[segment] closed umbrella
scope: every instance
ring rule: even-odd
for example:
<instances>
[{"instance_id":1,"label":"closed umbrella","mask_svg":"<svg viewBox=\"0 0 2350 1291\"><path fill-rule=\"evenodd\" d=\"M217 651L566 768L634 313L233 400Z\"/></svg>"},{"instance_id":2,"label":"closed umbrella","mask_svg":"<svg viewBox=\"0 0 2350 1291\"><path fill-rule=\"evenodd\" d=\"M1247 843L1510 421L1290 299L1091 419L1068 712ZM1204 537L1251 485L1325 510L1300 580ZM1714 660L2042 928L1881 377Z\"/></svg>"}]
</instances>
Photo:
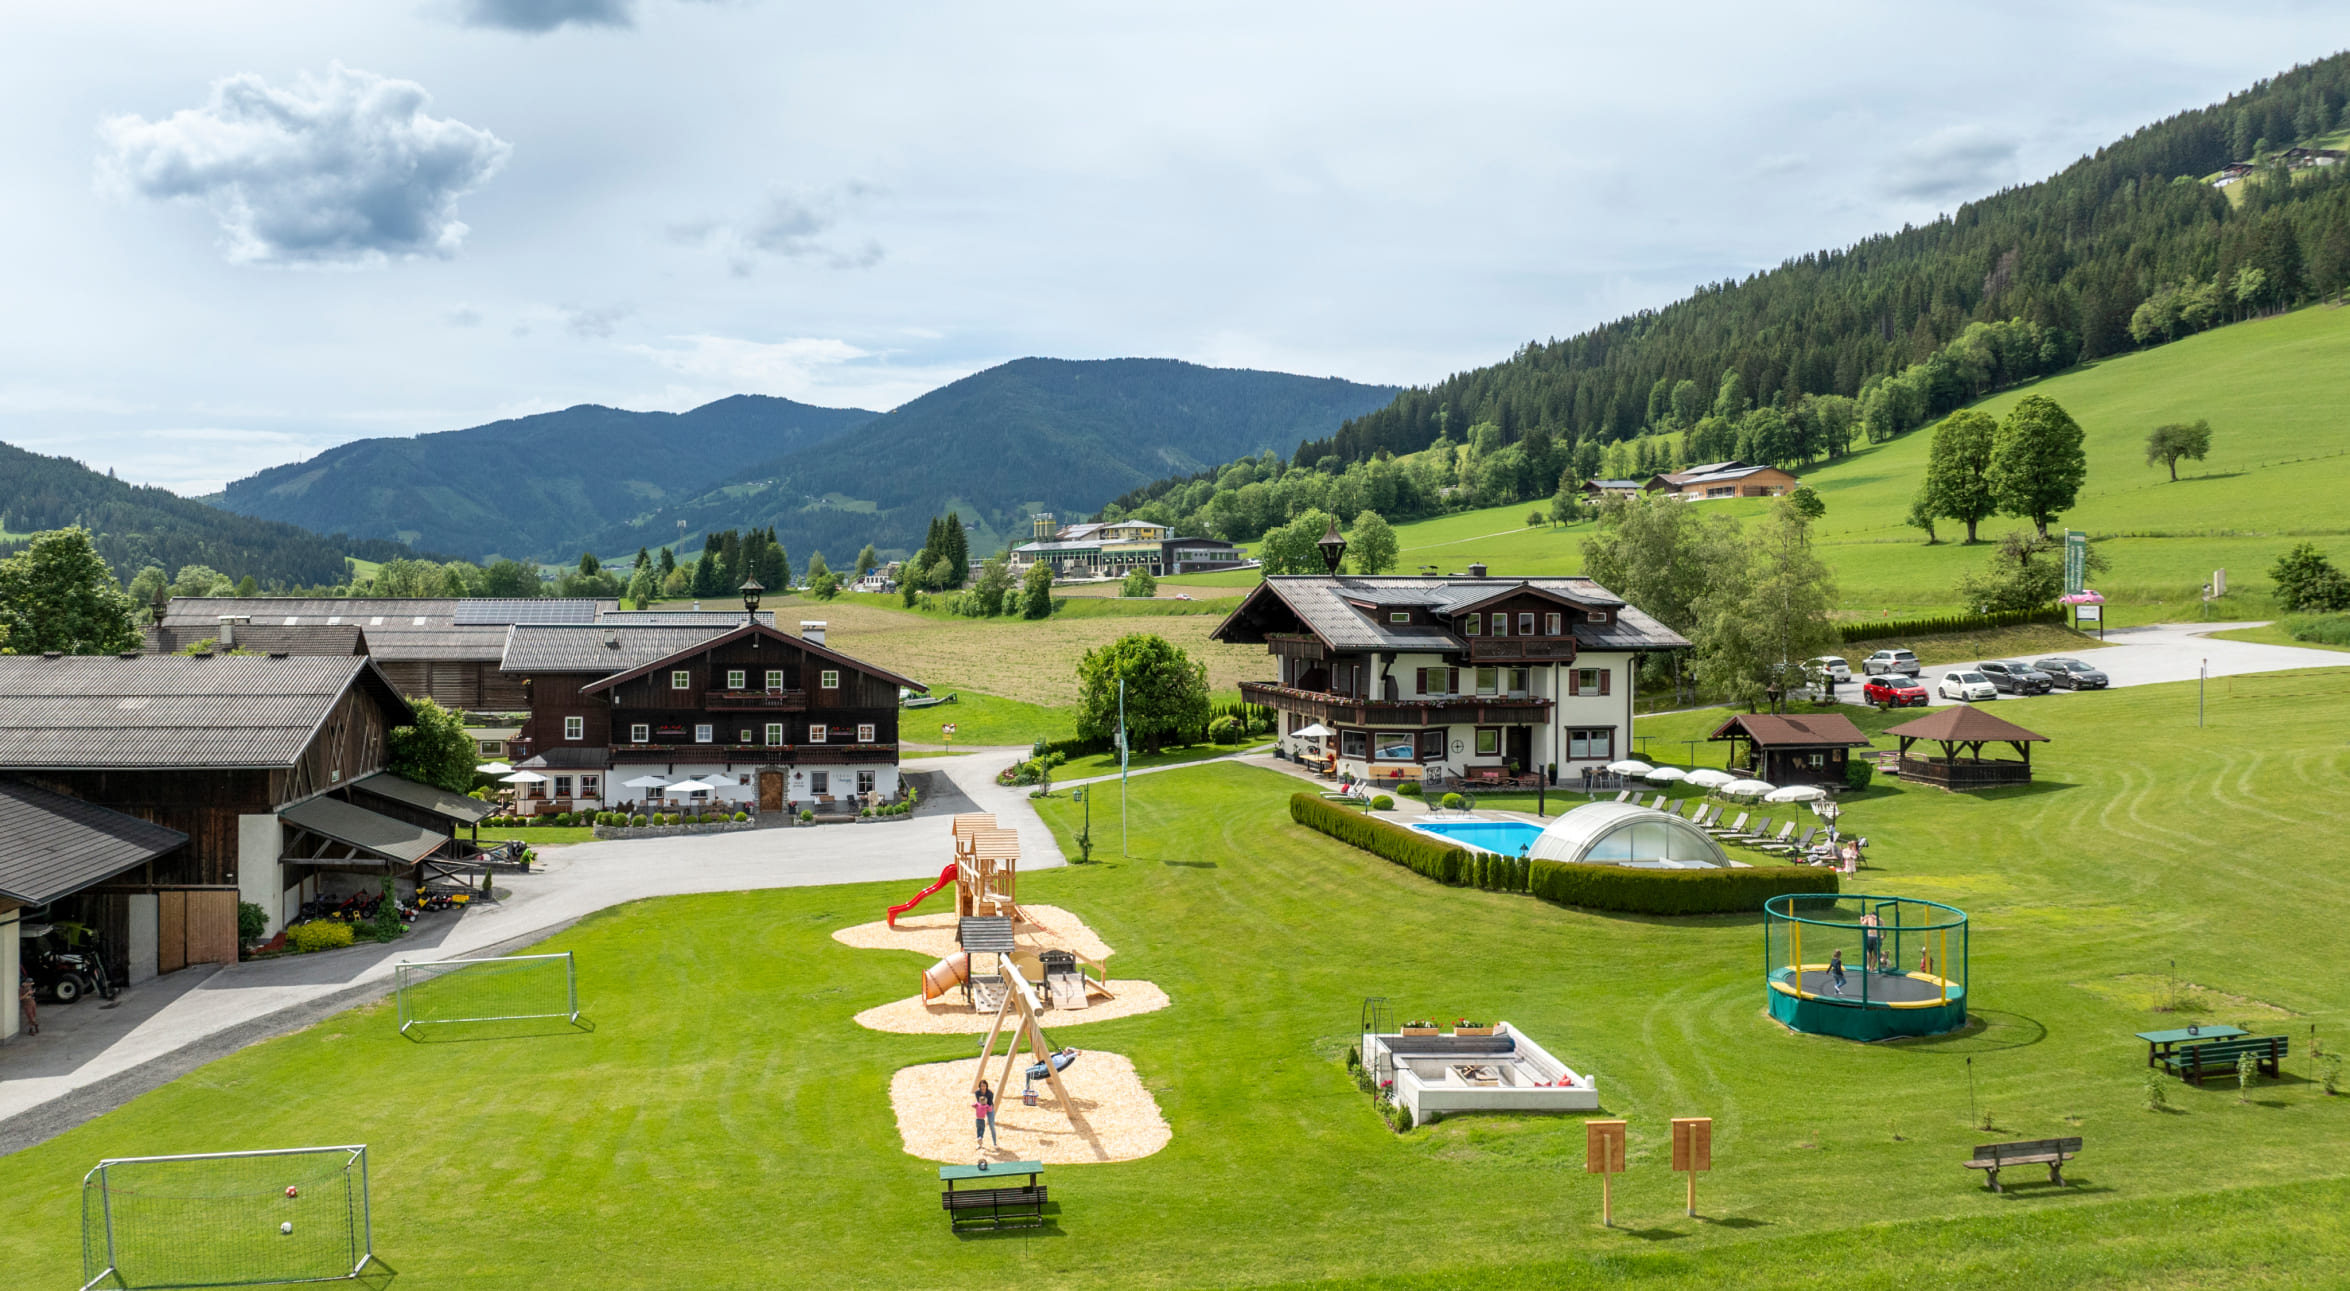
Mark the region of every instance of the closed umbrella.
<instances>
[{"instance_id":1,"label":"closed umbrella","mask_svg":"<svg viewBox=\"0 0 2350 1291\"><path fill-rule=\"evenodd\" d=\"M1710 789L1717 789L1734 782L1739 778L1727 772L1716 769L1706 768L1689 772L1684 778L1687 783L1698 785Z\"/></svg>"},{"instance_id":2,"label":"closed umbrella","mask_svg":"<svg viewBox=\"0 0 2350 1291\"><path fill-rule=\"evenodd\" d=\"M1815 801L1827 796L1824 790L1816 786L1806 785L1799 785L1773 789L1765 795L1764 801L1775 803L1791 803Z\"/></svg>"},{"instance_id":3,"label":"closed umbrella","mask_svg":"<svg viewBox=\"0 0 2350 1291\"><path fill-rule=\"evenodd\" d=\"M1772 791L1777 787L1768 782L1755 779L1741 779L1722 786L1721 793L1731 796L1749 796L1765 794Z\"/></svg>"},{"instance_id":4,"label":"closed umbrella","mask_svg":"<svg viewBox=\"0 0 2350 1291\"><path fill-rule=\"evenodd\" d=\"M1649 771L1642 777L1654 783L1668 783L1687 779L1687 773L1681 768L1669 766L1660 766Z\"/></svg>"},{"instance_id":5,"label":"closed umbrella","mask_svg":"<svg viewBox=\"0 0 2350 1291\"><path fill-rule=\"evenodd\" d=\"M1613 773L1624 775L1644 776L1655 768L1649 764L1633 758L1609 763L1606 769Z\"/></svg>"}]
</instances>

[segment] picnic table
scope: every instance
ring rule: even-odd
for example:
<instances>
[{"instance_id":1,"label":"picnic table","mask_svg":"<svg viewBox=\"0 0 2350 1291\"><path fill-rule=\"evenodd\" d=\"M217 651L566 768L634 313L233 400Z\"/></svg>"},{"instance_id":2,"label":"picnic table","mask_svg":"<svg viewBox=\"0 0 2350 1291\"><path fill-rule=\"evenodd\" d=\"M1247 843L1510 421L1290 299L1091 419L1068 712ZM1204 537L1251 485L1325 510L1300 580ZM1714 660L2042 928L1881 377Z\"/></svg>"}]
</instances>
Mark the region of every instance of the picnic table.
<instances>
[{"instance_id":1,"label":"picnic table","mask_svg":"<svg viewBox=\"0 0 2350 1291\"><path fill-rule=\"evenodd\" d=\"M1039 1161L1012 1161L940 1166L937 1177L947 1186L941 1194L942 1208L950 1214L950 1228L983 1223L999 1228L1009 1220L1017 1220L1027 1225L1041 1225L1048 1189L1038 1181L1044 1164ZM1002 1181L1002 1185L956 1190L957 1182ZM1011 1178L1026 1175L1025 1185L1011 1184Z\"/></svg>"},{"instance_id":2,"label":"picnic table","mask_svg":"<svg viewBox=\"0 0 2350 1291\"><path fill-rule=\"evenodd\" d=\"M2152 1067L2168 1062L2178 1044L2235 1038L2248 1035L2247 1031L2234 1026L2222 1024L2137 1033L2136 1038L2146 1041L2149 1045L2147 1065Z\"/></svg>"}]
</instances>

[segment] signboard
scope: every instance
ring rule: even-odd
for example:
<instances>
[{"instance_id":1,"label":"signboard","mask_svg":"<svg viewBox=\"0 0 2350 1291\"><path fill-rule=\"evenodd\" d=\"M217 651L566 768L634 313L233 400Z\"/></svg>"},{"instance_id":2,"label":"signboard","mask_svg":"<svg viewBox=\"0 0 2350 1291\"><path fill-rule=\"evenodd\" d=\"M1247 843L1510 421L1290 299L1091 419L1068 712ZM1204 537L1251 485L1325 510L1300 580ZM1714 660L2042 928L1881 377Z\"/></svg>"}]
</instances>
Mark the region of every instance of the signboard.
<instances>
[{"instance_id":1,"label":"signboard","mask_svg":"<svg viewBox=\"0 0 2350 1291\"><path fill-rule=\"evenodd\" d=\"M1624 1171L1627 1121L1621 1120L1596 1120L1586 1122L1587 1138L1587 1173L1600 1173L1603 1181L1603 1225L1612 1227L1612 1175Z\"/></svg>"},{"instance_id":2,"label":"signboard","mask_svg":"<svg viewBox=\"0 0 2350 1291\"><path fill-rule=\"evenodd\" d=\"M2077 623L2102 622L2102 606L2095 604L2081 604L2074 607Z\"/></svg>"},{"instance_id":3,"label":"signboard","mask_svg":"<svg viewBox=\"0 0 2350 1291\"><path fill-rule=\"evenodd\" d=\"M2087 539L2085 533L2068 530L2065 535L2064 562L2064 593L2069 595L2082 593L2084 586Z\"/></svg>"},{"instance_id":4,"label":"signboard","mask_svg":"<svg viewBox=\"0 0 2350 1291\"><path fill-rule=\"evenodd\" d=\"M1677 1172L1701 1172L1710 1170L1711 1162L1710 1158L1711 1118L1674 1118L1671 1123L1672 1131L1672 1169Z\"/></svg>"},{"instance_id":5,"label":"signboard","mask_svg":"<svg viewBox=\"0 0 2350 1291\"><path fill-rule=\"evenodd\" d=\"M2211 581L2212 593L2215 598L2227 595L2226 574L2224 568L2214 570Z\"/></svg>"},{"instance_id":6,"label":"signboard","mask_svg":"<svg viewBox=\"0 0 2350 1291\"><path fill-rule=\"evenodd\" d=\"M949 737L956 733L957 729L957 725L953 723L943 723L941 727L942 734Z\"/></svg>"}]
</instances>

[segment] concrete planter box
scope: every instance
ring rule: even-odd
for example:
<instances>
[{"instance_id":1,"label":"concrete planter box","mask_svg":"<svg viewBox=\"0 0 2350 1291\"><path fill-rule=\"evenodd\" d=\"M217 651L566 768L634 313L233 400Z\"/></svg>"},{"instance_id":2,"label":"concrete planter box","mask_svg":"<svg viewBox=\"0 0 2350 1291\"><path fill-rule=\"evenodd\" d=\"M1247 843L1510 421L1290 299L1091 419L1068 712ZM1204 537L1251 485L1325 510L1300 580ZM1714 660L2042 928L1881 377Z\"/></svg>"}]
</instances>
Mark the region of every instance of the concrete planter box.
<instances>
[{"instance_id":1,"label":"concrete planter box","mask_svg":"<svg viewBox=\"0 0 2350 1291\"><path fill-rule=\"evenodd\" d=\"M1392 1072L1394 1098L1412 1111L1415 1122L1425 1121L1429 1112L1586 1111L1599 1107L1595 1076L1576 1072L1504 1021L1497 1025L1493 1036L1368 1035L1364 1039L1365 1062ZM1456 1069L1464 1064L1493 1070L1493 1081L1472 1083L1460 1077Z\"/></svg>"},{"instance_id":2,"label":"concrete planter box","mask_svg":"<svg viewBox=\"0 0 2350 1291\"><path fill-rule=\"evenodd\" d=\"M729 822L667 826L593 826L593 837L599 840L614 840L644 838L662 838L688 835L742 832L765 828L775 828L780 826L763 824L755 820L746 822Z\"/></svg>"}]
</instances>

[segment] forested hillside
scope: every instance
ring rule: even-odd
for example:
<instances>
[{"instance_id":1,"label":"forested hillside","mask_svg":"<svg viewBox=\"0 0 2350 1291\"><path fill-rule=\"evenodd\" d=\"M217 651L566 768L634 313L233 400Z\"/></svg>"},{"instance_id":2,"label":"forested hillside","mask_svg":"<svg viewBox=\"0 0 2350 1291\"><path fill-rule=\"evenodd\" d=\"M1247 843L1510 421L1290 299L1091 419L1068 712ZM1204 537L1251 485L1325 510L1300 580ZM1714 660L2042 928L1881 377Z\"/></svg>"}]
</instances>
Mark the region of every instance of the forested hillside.
<instances>
[{"instance_id":1,"label":"forested hillside","mask_svg":"<svg viewBox=\"0 0 2350 1291\"><path fill-rule=\"evenodd\" d=\"M380 562L414 554L399 542L352 539L338 532L328 537L293 525L235 515L156 487L135 486L96 472L71 459L45 456L0 443L0 555L14 553L32 533L78 524L92 531L95 549L125 583L150 564L173 570L199 564L238 578L252 576L261 586L314 587L348 582L347 555Z\"/></svg>"},{"instance_id":2,"label":"forested hillside","mask_svg":"<svg viewBox=\"0 0 2350 1291\"><path fill-rule=\"evenodd\" d=\"M919 548L927 521L953 507L982 525L983 535L1026 537L1028 513L1039 508L1069 515L1090 514L1108 498L1157 477L1265 450L1285 457L1297 444L1391 400L1398 388L1259 371L1211 368L1162 358L1078 361L1030 358L994 367L915 399L836 442L806 448L736 474L728 485L604 531L595 549L612 554L675 539L681 519L692 534L735 525L772 526L796 558L818 549L838 560L870 542L889 556Z\"/></svg>"},{"instance_id":3,"label":"forested hillside","mask_svg":"<svg viewBox=\"0 0 2350 1291\"><path fill-rule=\"evenodd\" d=\"M1179 522L1231 520L1220 536L1250 538L1330 492L1361 496L1393 488L1361 476L1381 457L1455 445L1402 489L1401 515L1549 497L1563 472L1586 478L1735 456L1793 466L1842 453L1858 436L1880 443L1978 397L2073 365L2340 293L2350 284L2350 164L2327 164L2290 146L2323 141L2339 149L2350 92L2350 55L2336 55L2136 132L2046 180L1969 203L1934 223L1791 259L1773 270L1700 288L1687 299L1564 339L1528 344L1506 361L1417 389L1296 450L1288 463L1255 461L1134 491L1115 505ZM2251 163L2252 175L2223 188L2211 182L2231 162ZM1252 483L1280 498L1225 498ZM1288 480L1283 466L1310 469L1325 481Z\"/></svg>"},{"instance_id":4,"label":"forested hillside","mask_svg":"<svg viewBox=\"0 0 2350 1291\"><path fill-rule=\"evenodd\" d=\"M722 399L681 414L638 412L588 405L464 429L405 438L373 438L340 445L303 462L276 467L230 484L218 501L243 514L402 540L476 560L491 556L561 559L575 557L594 534L706 489L752 463L836 438L877 415L863 410L813 407L785 399L745 395Z\"/></svg>"}]
</instances>

